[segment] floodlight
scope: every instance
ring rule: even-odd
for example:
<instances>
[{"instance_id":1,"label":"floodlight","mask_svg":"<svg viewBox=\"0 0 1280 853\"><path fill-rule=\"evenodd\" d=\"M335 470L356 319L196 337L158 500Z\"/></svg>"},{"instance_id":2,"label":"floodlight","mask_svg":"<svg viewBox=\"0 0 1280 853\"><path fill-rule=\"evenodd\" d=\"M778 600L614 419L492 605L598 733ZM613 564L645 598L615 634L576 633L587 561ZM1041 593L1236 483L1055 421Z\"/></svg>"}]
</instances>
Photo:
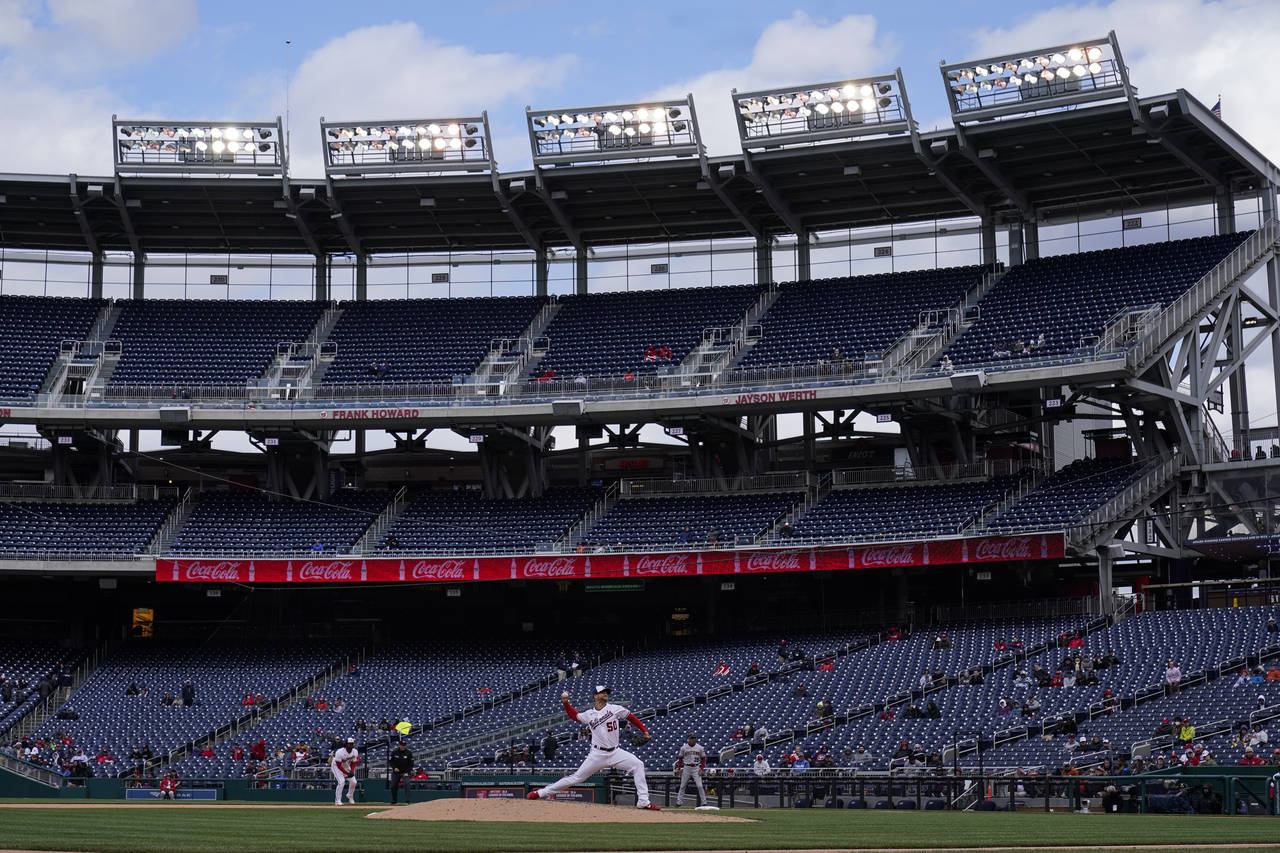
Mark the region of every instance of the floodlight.
<instances>
[{"instance_id":1,"label":"floodlight","mask_svg":"<svg viewBox=\"0 0 1280 853\"><path fill-rule=\"evenodd\" d=\"M350 175L412 173L450 171L485 171L493 168L486 113L476 117L404 119L361 122L328 122L321 118L321 131L326 173Z\"/></svg>"},{"instance_id":2,"label":"floodlight","mask_svg":"<svg viewBox=\"0 0 1280 853\"><path fill-rule=\"evenodd\" d=\"M960 121L988 119L995 116L1066 107L1086 102L1132 96L1127 74L1113 31L1105 37L1011 55L940 66L953 116Z\"/></svg>"},{"instance_id":3,"label":"floodlight","mask_svg":"<svg viewBox=\"0 0 1280 853\"><path fill-rule=\"evenodd\" d=\"M279 175L285 170L284 154L278 141L283 137L280 119L269 122L123 121L113 116L114 162L117 173L247 173L257 175Z\"/></svg>"},{"instance_id":4,"label":"floodlight","mask_svg":"<svg viewBox=\"0 0 1280 853\"><path fill-rule=\"evenodd\" d=\"M549 110L526 108L526 118L535 164L564 164L621 159L643 159L697 155L701 150L691 95L679 100Z\"/></svg>"},{"instance_id":5,"label":"floodlight","mask_svg":"<svg viewBox=\"0 0 1280 853\"><path fill-rule=\"evenodd\" d=\"M901 74L899 70L890 75L739 93L732 92L742 146L749 150L828 140L848 139L869 135L906 132L910 125L910 111L906 103Z\"/></svg>"}]
</instances>

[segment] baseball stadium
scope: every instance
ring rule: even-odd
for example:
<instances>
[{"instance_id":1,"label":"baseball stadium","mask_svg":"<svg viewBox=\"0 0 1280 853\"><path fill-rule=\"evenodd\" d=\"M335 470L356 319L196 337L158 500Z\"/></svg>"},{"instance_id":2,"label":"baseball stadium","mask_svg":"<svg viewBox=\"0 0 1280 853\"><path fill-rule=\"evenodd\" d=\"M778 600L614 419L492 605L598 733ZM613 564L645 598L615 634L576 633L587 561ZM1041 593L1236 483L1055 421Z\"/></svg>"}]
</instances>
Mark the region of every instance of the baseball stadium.
<instances>
[{"instance_id":1,"label":"baseball stadium","mask_svg":"<svg viewBox=\"0 0 1280 853\"><path fill-rule=\"evenodd\" d=\"M1053 42L920 67L849 68L851 73L584 104L570 96L529 106L339 115L312 122L252 113L201 121L123 110L96 130L111 167L94 174L15 171L0 153L0 600L0 848L67 851L406 850L410 851L1280 849L1280 581L1269 574L1280 545L1280 221L1280 169L1177 75L1144 79L1122 56L1123 31L1065 31ZM733 116L733 151L713 152L709 115ZM918 105L944 96L947 115L930 131Z\"/></svg>"}]
</instances>

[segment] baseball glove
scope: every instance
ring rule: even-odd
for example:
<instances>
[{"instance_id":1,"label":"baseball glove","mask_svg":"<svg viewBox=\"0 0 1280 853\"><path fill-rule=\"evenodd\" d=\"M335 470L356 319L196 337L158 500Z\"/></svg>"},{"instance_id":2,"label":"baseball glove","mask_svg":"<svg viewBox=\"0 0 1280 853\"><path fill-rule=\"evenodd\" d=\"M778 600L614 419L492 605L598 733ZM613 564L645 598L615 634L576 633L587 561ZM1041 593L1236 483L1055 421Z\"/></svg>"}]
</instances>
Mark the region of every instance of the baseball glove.
<instances>
[{"instance_id":1,"label":"baseball glove","mask_svg":"<svg viewBox=\"0 0 1280 853\"><path fill-rule=\"evenodd\" d=\"M632 747L639 747L648 743L651 738L649 734L638 731L632 734L630 743Z\"/></svg>"}]
</instances>

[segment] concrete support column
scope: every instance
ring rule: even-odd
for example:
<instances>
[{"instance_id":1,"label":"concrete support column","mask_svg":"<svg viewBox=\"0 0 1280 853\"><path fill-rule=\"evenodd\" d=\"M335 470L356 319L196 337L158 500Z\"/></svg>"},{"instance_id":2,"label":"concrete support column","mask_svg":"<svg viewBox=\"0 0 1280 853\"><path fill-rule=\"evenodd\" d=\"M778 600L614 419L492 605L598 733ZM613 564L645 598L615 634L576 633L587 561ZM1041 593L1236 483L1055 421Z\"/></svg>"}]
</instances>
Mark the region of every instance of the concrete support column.
<instances>
[{"instance_id":1,"label":"concrete support column","mask_svg":"<svg viewBox=\"0 0 1280 853\"><path fill-rule=\"evenodd\" d=\"M1026 260L1033 260L1039 258L1038 224L1034 221L1029 221L1024 223L1023 229L1024 237L1024 256Z\"/></svg>"},{"instance_id":2,"label":"concrete support column","mask_svg":"<svg viewBox=\"0 0 1280 853\"><path fill-rule=\"evenodd\" d=\"M132 275L131 298L139 300L143 298L145 286L145 261L143 253L135 253L133 257Z\"/></svg>"},{"instance_id":3,"label":"concrete support column","mask_svg":"<svg viewBox=\"0 0 1280 853\"><path fill-rule=\"evenodd\" d=\"M1023 231L1021 222L1010 225L1008 230L1009 262L1010 266L1016 266L1022 264L1024 260Z\"/></svg>"},{"instance_id":4,"label":"concrete support column","mask_svg":"<svg viewBox=\"0 0 1280 853\"><path fill-rule=\"evenodd\" d=\"M545 249L540 249L536 252L535 259L535 295L541 297L546 297L548 293L549 267L548 256Z\"/></svg>"},{"instance_id":5,"label":"concrete support column","mask_svg":"<svg viewBox=\"0 0 1280 853\"><path fill-rule=\"evenodd\" d=\"M773 259L772 246L767 239L762 238L756 240L755 249L755 262L756 284L761 285L773 282Z\"/></svg>"},{"instance_id":6,"label":"concrete support column","mask_svg":"<svg viewBox=\"0 0 1280 853\"><path fill-rule=\"evenodd\" d=\"M586 295L588 291L588 258L585 250L579 252L575 257L575 293L579 295Z\"/></svg>"},{"instance_id":7,"label":"concrete support column","mask_svg":"<svg viewBox=\"0 0 1280 853\"><path fill-rule=\"evenodd\" d=\"M368 263L368 255L360 254L356 256L355 279L355 299L358 301L364 301L368 299L368 287L367 283Z\"/></svg>"},{"instance_id":8,"label":"concrete support column","mask_svg":"<svg viewBox=\"0 0 1280 853\"><path fill-rule=\"evenodd\" d=\"M796 280L808 280L812 278L811 269L811 260L810 237L809 232L805 231L797 234L796 255Z\"/></svg>"},{"instance_id":9,"label":"concrete support column","mask_svg":"<svg viewBox=\"0 0 1280 853\"><path fill-rule=\"evenodd\" d=\"M315 256L314 273L314 299L319 302L327 302L329 298L329 279L328 272L329 266L327 254L320 254Z\"/></svg>"},{"instance_id":10,"label":"concrete support column","mask_svg":"<svg viewBox=\"0 0 1280 853\"><path fill-rule=\"evenodd\" d=\"M100 299L103 295L104 263L104 257L103 253L99 251L94 253L92 257L90 288L89 297L95 299Z\"/></svg>"},{"instance_id":11,"label":"concrete support column","mask_svg":"<svg viewBox=\"0 0 1280 853\"><path fill-rule=\"evenodd\" d=\"M1217 234L1228 234L1236 232L1236 222L1234 204L1234 195L1228 187L1217 192L1215 197L1217 220Z\"/></svg>"},{"instance_id":12,"label":"concrete support column","mask_svg":"<svg viewBox=\"0 0 1280 853\"><path fill-rule=\"evenodd\" d=\"M982 264L986 266L994 266L997 260L996 245L996 223L989 217L981 223Z\"/></svg>"},{"instance_id":13,"label":"concrete support column","mask_svg":"<svg viewBox=\"0 0 1280 853\"><path fill-rule=\"evenodd\" d=\"M1098 550L1098 590L1100 613L1104 615L1110 615L1114 609L1114 599L1111 593L1113 585L1113 559L1112 550L1120 546L1102 545Z\"/></svg>"}]
</instances>

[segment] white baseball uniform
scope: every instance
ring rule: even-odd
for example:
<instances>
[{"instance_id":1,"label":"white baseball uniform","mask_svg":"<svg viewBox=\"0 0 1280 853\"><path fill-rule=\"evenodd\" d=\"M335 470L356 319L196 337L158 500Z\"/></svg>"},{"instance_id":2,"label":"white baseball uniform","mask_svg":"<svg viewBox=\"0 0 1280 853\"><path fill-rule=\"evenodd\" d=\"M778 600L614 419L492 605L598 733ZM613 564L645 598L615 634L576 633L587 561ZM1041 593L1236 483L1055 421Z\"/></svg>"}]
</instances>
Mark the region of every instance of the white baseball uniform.
<instances>
[{"instance_id":1,"label":"white baseball uniform","mask_svg":"<svg viewBox=\"0 0 1280 853\"><path fill-rule=\"evenodd\" d=\"M345 784L347 801L354 804L354 792L358 781L354 775L355 767L359 760L359 753L357 749L344 746L334 751L331 756L330 764L331 772L336 781L335 798L335 805L341 805L343 790Z\"/></svg>"},{"instance_id":2,"label":"white baseball uniform","mask_svg":"<svg viewBox=\"0 0 1280 853\"><path fill-rule=\"evenodd\" d=\"M703 806L708 805L702 779L702 773L705 766L706 756L706 749L700 744L691 745L686 741L679 749L679 761L682 769L681 778L676 800L677 807L683 805L684 795L691 778L694 783L698 794L699 804Z\"/></svg>"},{"instance_id":3,"label":"white baseball uniform","mask_svg":"<svg viewBox=\"0 0 1280 853\"><path fill-rule=\"evenodd\" d=\"M633 775L637 793L637 806L642 809L650 806L649 792L643 763L637 756L619 747L619 733L621 722L632 716L628 709L610 703L598 710L594 708L577 711L565 701L565 709L570 718L590 728L592 747L576 772L536 791L539 799L549 799L557 792L578 784L608 766ZM638 724L639 720L633 720L633 724Z\"/></svg>"}]
</instances>

